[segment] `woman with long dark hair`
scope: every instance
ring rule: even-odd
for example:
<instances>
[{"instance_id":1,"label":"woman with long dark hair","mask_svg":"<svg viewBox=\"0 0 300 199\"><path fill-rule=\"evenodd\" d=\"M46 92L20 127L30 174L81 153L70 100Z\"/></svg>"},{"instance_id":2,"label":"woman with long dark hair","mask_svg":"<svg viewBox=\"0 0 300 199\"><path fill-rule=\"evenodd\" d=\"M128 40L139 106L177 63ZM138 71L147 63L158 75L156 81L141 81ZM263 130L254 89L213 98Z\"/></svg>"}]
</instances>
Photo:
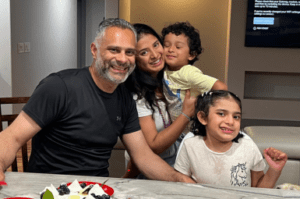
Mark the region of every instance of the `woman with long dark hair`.
<instances>
[{"instance_id":1,"label":"woman with long dark hair","mask_svg":"<svg viewBox=\"0 0 300 199\"><path fill-rule=\"evenodd\" d=\"M188 90L183 105L182 114L173 122L171 122L168 106L163 93L163 70L165 66L165 63L163 55L163 47L161 37L150 27L144 24L134 24L138 37L136 60L136 68L125 83L128 89L133 93L136 100L140 124L142 131L150 148L170 165L174 165L180 140L178 139L185 128L189 123L189 117L192 117L194 113L195 98L191 96ZM125 155L128 162L127 171L123 177L135 177L140 173L131 161L127 153ZM141 174L138 178L144 178Z\"/></svg>"}]
</instances>

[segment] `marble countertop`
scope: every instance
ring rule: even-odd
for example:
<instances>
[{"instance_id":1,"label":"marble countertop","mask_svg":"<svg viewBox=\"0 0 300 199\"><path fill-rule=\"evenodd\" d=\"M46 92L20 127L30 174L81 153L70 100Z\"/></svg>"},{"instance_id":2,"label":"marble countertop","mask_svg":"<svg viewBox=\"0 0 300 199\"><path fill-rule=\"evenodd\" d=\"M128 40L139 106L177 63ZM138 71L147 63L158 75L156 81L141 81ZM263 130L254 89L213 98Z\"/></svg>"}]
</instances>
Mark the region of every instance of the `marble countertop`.
<instances>
[{"instance_id":1,"label":"marble countertop","mask_svg":"<svg viewBox=\"0 0 300 199\"><path fill-rule=\"evenodd\" d=\"M251 188L225 187L210 185L191 184L171 182L148 180L122 179L123 178L109 178L106 184L114 189L113 199L197 199L205 198L214 199L266 199L273 198L271 199L284 198L300 198L300 191L273 189ZM36 199L40 198L39 192L41 192L46 186L50 186L52 183L56 188L62 183L72 182L76 179L79 181L90 181L103 183L108 178L102 177L76 176L70 175L45 174L10 172L6 172L6 178L5 180L9 186L0 186L0 198L15 197L28 197Z\"/></svg>"}]
</instances>

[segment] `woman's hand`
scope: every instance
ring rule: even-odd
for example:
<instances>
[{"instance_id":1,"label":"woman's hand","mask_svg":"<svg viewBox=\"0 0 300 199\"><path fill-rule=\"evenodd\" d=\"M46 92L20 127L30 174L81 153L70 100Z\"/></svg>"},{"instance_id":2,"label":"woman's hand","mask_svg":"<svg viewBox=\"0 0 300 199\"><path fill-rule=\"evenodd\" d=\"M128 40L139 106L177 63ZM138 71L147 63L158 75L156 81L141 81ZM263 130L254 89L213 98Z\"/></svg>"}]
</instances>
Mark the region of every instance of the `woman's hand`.
<instances>
[{"instance_id":1,"label":"woman's hand","mask_svg":"<svg viewBox=\"0 0 300 199\"><path fill-rule=\"evenodd\" d=\"M195 113L195 109L196 99L197 101L196 97L191 96L190 90L188 90L190 89L186 90L185 98L183 102L183 105L182 112L191 118L192 117L193 117Z\"/></svg>"},{"instance_id":2,"label":"woman's hand","mask_svg":"<svg viewBox=\"0 0 300 199\"><path fill-rule=\"evenodd\" d=\"M273 170L281 172L286 163L288 158L286 153L283 152L274 148L271 147L264 150L264 156L266 160L269 165Z\"/></svg>"}]
</instances>

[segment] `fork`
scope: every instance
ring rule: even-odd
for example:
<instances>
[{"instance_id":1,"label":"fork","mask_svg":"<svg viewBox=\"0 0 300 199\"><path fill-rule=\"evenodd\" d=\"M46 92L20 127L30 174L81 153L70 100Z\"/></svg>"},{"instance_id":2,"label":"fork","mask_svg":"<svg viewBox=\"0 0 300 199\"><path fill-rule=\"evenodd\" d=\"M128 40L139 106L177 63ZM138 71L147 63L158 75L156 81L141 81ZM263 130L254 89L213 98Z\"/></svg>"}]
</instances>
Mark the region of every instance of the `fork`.
<instances>
[{"instance_id":1,"label":"fork","mask_svg":"<svg viewBox=\"0 0 300 199\"><path fill-rule=\"evenodd\" d=\"M109 179L106 179L102 184L100 187L102 188L104 185Z\"/></svg>"}]
</instances>

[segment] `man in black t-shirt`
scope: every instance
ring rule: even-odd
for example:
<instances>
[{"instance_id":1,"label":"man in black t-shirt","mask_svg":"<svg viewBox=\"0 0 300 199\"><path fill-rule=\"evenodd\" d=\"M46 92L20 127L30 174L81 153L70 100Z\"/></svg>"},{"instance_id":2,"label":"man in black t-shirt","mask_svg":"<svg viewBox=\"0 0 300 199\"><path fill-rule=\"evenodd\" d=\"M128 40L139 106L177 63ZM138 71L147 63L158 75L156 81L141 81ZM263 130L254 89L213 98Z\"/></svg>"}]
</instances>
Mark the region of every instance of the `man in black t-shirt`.
<instances>
[{"instance_id":1,"label":"man in black t-shirt","mask_svg":"<svg viewBox=\"0 0 300 199\"><path fill-rule=\"evenodd\" d=\"M32 172L108 176L108 160L119 136L139 169L150 179L189 182L194 182L191 178L177 172L151 151L140 129L135 103L131 95L122 84L135 67L135 56L136 34L134 29L127 21L120 19L107 19L100 24L98 33L94 41L91 45L91 51L94 60L90 67L81 69L70 69L51 74L40 82L30 99L14 122L0 133L0 181L5 179L4 171L12 163L18 149L31 138L33 137L31 157L28 170Z\"/></svg>"}]
</instances>

